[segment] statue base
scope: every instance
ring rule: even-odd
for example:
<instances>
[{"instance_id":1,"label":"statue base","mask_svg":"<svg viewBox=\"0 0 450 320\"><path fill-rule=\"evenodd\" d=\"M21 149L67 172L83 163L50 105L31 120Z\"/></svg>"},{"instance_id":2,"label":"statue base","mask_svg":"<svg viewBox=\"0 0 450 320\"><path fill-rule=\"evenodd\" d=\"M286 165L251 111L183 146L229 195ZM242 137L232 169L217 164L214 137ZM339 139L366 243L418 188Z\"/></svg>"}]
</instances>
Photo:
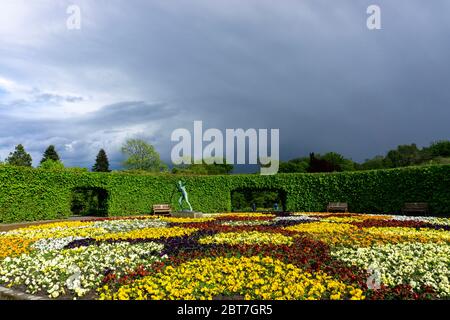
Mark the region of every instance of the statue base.
<instances>
[{"instance_id":1,"label":"statue base","mask_svg":"<svg viewBox=\"0 0 450 320\"><path fill-rule=\"evenodd\" d=\"M171 215L172 217L189 218L199 218L203 217L204 214L200 212L191 211L187 210L182 210L184 211L172 212L171 211Z\"/></svg>"}]
</instances>

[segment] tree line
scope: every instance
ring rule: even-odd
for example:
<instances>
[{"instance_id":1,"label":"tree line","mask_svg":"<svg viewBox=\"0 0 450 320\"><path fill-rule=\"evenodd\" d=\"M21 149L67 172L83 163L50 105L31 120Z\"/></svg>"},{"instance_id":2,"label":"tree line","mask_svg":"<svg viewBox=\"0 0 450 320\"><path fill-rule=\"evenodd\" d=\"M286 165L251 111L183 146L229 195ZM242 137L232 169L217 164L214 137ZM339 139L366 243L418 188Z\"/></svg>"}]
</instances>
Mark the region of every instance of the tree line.
<instances>
[{"instance_id":1,"label":"tree line","mask_svg":"<svg viewBox=\"0 0 450 320\"><path fill-rule=\"evenodd\" d=\"M159 154L154 147L154 146L141 139L129 139L121 146L121 151L125 158L122 164L124 172L133 173L157 173L164 172L176 174L202 174L206 175L217 174L230 174L233 170L233 166L225 163L222 164L215 161L210 165L204 162L200 164L184 165L174 166L170 172L168 166L162 161ZM52 170L77 170L86 171L86 168L66 168L60 158L54 145L50 145L44 152L38 168ZM23 145L19 143L4 161L6 165L32 167L32 157L25 149ZM91 171L96 172L110 172L110 166L107 154L103 148L98 153L94 164Z\"/></svg>"},{"instance_id":2,"label":"tree line","mask_svg":"<svg viewBox=\"0 0 450 320\"><path fill-rule=\"evenodd\" d=\"M54 145L49 145L44 152L40 161L38 168L50 170L61 170L65 169L82 170L87 170L84 168L66 168L61 160L59 155ZM9 156L5 160L5 164L15 166L32 167L32 159L31 155L27 152L22 144L20 144L15 147L14 151L10 152ZM92 166L92 171L97 172L110 172L109 166L109 162L108 158L104 149L100 149L97 155L95 163L93 167Z\"/></svg>"},{"instance_id":3,"label":"tree line","mask_svg":"<svg viewBox=\"0 0 450 320\"><path fill-rule=\"evenodd\" d=\"M279 173L335 172L395 168L415 165L450 164L450 140L442 140L431 143L428 147L418 148L416 144L400 145L395 149L388 151L385 156L379 155L360 163L355 162L338 153L330 152L323 155L312 153L307 157L300 157L285 161L281 161L279 167ZM174 167L169 171L168 167L161 159L159 154L152 145L141 139L129 139L121 146L121 151L125 158L122 164L125 172L136 173L144 173L148 172L155 173L165 172L175 174L211 175L224 174L231 174L234 168L232 164L227 164L225 160L221 161L212 161L211 165L204 161L200 164L179 165ZM88 170L85 168L65 168L54 145L49 145L43 154L38 168L53 170ZM32 157L25 149L23 145L19 143L5 160L5 164L16 166L32 167ZM95 162L91 170L95 172L111 172L107 154L104 149L100 149L96 157Z\"/></svg>"},{"instance_id":4,"label":"tree line","mask_svg":"<svg viewBox=\"0 0 450 320\"><path fill-rule=\"evenodd\" d=\"M126 171L135 171L156 172L167 171L167 165L162 162L158 153L153 146L140 139L129 139L124 144L121 149L126 158L122 165ZM86 168L66 168L63 163L54 145L50 145L45 150L37 168L53 170L61 170L65 169L86 171ZM18 144L5 160L4 164L16 166L32 167L32 156L27 152L22 144ZM100 149L97 155L91 171L96 172L111 172L108 157L104 149Z\"/></svg>"},{"instance_id":5,"label":"tree line","mask_svg":"<svg viewBox=\"0 0 450 320\"><path fill-rule=\"evenodd\" d=\"M334 152L330 152L322 155L313 153L310 153L309 157L303 157L295 158L285 162L280 162L279 171L281 173L331 172L364 170L383 169L420 165L445 164L450 164L450 141L446 140L442 140L431 143L428 147L418 148L416 144L404 145L400 145L395 149L389 151L384 155L378 155L371 159L367 159L362 163L358 163L346 158L342 155Z\"/></svg>"}]
</instances>

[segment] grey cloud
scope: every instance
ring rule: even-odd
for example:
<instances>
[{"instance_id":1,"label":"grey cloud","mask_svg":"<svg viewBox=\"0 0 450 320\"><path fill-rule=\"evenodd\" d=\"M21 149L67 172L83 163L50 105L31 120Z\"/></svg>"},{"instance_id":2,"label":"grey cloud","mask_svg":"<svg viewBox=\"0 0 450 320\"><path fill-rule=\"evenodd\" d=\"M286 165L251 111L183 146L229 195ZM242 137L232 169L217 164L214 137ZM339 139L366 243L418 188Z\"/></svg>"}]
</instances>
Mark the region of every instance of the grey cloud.
<instances>
[{"instance_id":1,"label":"grey cloud","mask_svg":"<svg viewBox=\"0 0 450 320\"><path fill-rule=\"evenodd\" d=\"M377 1L382 10L382 31L369 31L366 27L366 9L373 1L342 0L338 2L318 0L273 2L257 0L241 1L186 1L174 3L166 1L135 1L132 6L120 1L101 1L86 5L83 18L86 23L78 33L63 33L36 51L35 59L78 77L83 85L95 88L100 92L118 91L130 87L136 97L135 102L123 102L103 107L100 111L77 118L55 122L16 119L4 120L0 132L29 137L63 136L71 140L83 135L83 141L95 141L88 133L102 130L105 136L123 133L134 125L159 124L159 133L148 136L158 147L164 159L168 161L171 147L170 131L181 126L191 128L193 120L203 120L206 127L227 128L280 128L281 154L284 159L316 152L336 151L358 160L372 157L400 144L415 142L423 146L434 140L449 138L450 66L450 22L448 15L450 4L447 0L424 2L419 0ZM117 83L91 70L116 70L126 76ZM143 101L165 101L153 104Z\"/></svg>"},{"instance_id":2,"label":"grey cloud","mask_svg":"<svg viewBox=\"0 0 450 320\"><path fill-rule=\"evenodd\" d=\"M80 102L84 100L84 98L79 96L64 96L55 94L47 93L43 93L36 95L33 102L40 103L50 103L55 104L63 102L67 102L72 103Z\"/></svg>"},{"instance_id":3,"label":"grey cloud","mask_svg":"<svg viewBox=\"0 0 450 320\"><path fill-rule=\"evenodd\" d=\"M119 165L121 156L119 152L121 141L114 138L115 134L126 133L132 126L139 125L149 128L157 127L159 122L171 118L175 113L174 109L163 103L152 104L140 101L136 102L124 102L106 106L85 115L58 120L45 120L23 119L12 116L1 116L0 121L0 150L13 147L20 142L31 152L36 162L48 145L53 144L57 146L57 150L61 153L63 160L69 165L81 166L89 164L100 148L108 149L113 164ZM156 145L160 145L160 140L148 139ZM145 129L140 134L147 138ZM72 145L71 149L64 148L67 145Z\"/></svg>"},{"instance_id":4,"label":"grey cloud","mask_svg":"<svg viewBox=\"0 0 450 320\"><path fill-rule=\"evenodd\" d=\"M4 114L0 120L0 131L3 135L9 133L13 135L25 134L28 132L31 134L54 134L80 131L80 129L90 131L98 131L103 130L107 133L120 132L117 128L149 123L163 119L172 117L176 111L165 104L150 104L143 102L124 102L111 105L105 106L96 111L79 116L75 116L65 119L57 120L33 119L19 118ZM9 124L14 123L14 126Z\"/></svg>"},{"instance_id":5,"label":"grey cloud","mask_svg":"<svg viewBox=\"0 0 450 320\"><path fill-rule=\"evenodd\" d=\"M80 125L85 126L96 125L100 122L104 124L108 129L111 126L124 126L159 120L173 116L176 111L164 103L149 104L142 101L137 101L135 102L123 102L102 107L100 110L90 113L77 119L76 122Z\"/></svg>"}]
</instances>

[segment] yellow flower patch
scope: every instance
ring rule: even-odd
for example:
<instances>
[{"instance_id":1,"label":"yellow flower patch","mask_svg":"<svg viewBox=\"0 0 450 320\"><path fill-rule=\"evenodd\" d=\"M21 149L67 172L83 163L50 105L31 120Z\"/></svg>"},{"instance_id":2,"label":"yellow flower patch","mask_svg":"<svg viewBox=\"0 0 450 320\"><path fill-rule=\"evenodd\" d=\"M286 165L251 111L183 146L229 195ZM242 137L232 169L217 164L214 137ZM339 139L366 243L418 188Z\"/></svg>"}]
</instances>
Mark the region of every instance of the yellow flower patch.
<instances>
[{"instance_id":1,"label":"yellow flower patch","mask_svg":"<svg viewBox=\"0 0 450 320\"><path fill-rule=\"evenodd\" d=\"M375 234L368 234L364 229L360 229L354 225L343 223L320 221L321 222L316 222L296 225L285 228L286 230L305 233L312 238L326 243L332 246L351 246L366 247L378 244L384 244L399 240L391 235L381 233Z\"/></svg>"},{"instance_id":2,"label":"yellow flower patch","mask_svg":"<svg viewBox=\"0 0 450 320\"><path fill-rule=\"evenodd\" d=\"M217 296L226 295L240 295L247 299L333 299L365 299L361 290L345 284L320 271L314 274L306 272L291 264L286 264L270 257L252 256L254 257L235 257L227 258L223 257L199 259L187 262L177 267L166 267L162 272L152 276L145 277L130 284L121 286L116 292L107 286L100 288L99 293L100 299L118 299L122 300L139 299L212 299Z\"/></svg>"},{"instance_id":3,"label":"yellow flower patch","mask_svg":"<svg viewBox=\"0 0 450 320\"><path fill-rule=\"evenodd\" d=\"M393 218L393 216L391 215L379 215L373 214L375 215L362 214L361 217L364 217L365 220L369 219L372 220L389 220Z\"/></svg>"},{"instance_id":4,"label":"yellow flower patch","mask_svg":"<svg viewBox=\"0 0 450 320\"><path fill-rule=\"evenodd\" d=\"M89 221L90 222L76 221L63 221L65 222L60 222L48 223L37 225L33 225L23 228L18 229L18 230L26 232L26 231L31 230L40 230L58 228L72 228L87 227L93 224L95 222Z\"/></svg>"},{"instance_id":5,"label":"yellow flower patch","mask_svg":"<svg viewBox=\"0 0 450 320\"><path fill-rule=\"evenodd\" d=\"M370 219L379 219L383 220L392 219L392 215L374 215L358 213L333 213L332 217L326 217L332 213L326 212L297 212L292 215L299 216L311 216L311 215L319 217L324 217L324 221L341 222L347 223L348 222L356 222L365 220ZM349 214L354 216L348 216Z\"/></svg>"},{"instance_id":6,"label":"yellow flower patch","mask_svg":"<svg viewBox=\"0 0 450 320\"><path fill-rule=\"evenodd\" d=\"M333 234L337 234L350 233L356 231L358 228L354 225L342 223L324 222L313 222L311 223L300 224L284 228L285 230L298 232L302 232L316 234L324 234L328 235Z\"/></svg>"},{"instance_id":7,"label":"yellow flower patch","mask_svg":"<svg viewBox=\"0 0 450 320\"><path fill-rule=\"evenodd\" d=\"M328 215L331 213L323 212L296 212L292 213L293 215L298 216L298 215L303 216L301 215L307 216L311 215L316 216L321 216Z\"/></svg>"},{"instance_id":8,"label":"yellow flower patch","mask_svg":"<svg viewBox=\"0 0 450 320\"><path fill-rule=\"evenodd\" d=\"M6 236L0 236L0 259L8 257L13 257L18 256L24 253L29 253L29 247L33 241L21 238L22 237Z\"/></svg>"},{"instance_id":9,"label":"yellow flower patch","mask_svg":"<svg viewBox=\"0 0 450 320\"><path fill-rule=\"evenodd\" d=\"M364 231L370 235L377 236L386 236L391 238L391 243L404 242L408 241L425 243L430 242L441 243L446 242L450 242L450 232L443 230L436 230L423 228L419 229L400 227L372 227L370 228L365 228Z\"/></svg>"},{"instance_id":10,"label":"yellow flower patch","mask_svg":"<svg viewBox=\"0 0 450 320\"><path fill-rule=\"evenodd\" d=\"M158 221L159 220L166 222L177 223L199 223L212 221L216 218L209 217L203 218L191 218L171 217L159 217Z\"/></svg>"},{"instance_id":11,"label":"yellow flower patch","mask_svg":"<svg viewBox=\"0 0 450 320\"><path fill-rule=\"evenodd\" d=\"M357 222L361 222L368 219L362 216L346 217L339 217L333 216L331 217L327 217L322 219L321 221L326 222L345 223Z\"/></svg>"},{"instance_id":12,"label":"yellow flower patch","mask_svg":"<svg viewBox=\"0 0 450 320\"><path fill-rule=\"evenodd\" d=\"M309 234L313 239L321 241L326 243L334 247L338 246L359 247L370 247L374 245L380 245L385 244L405 241L401 237L397 236L379 233L380 234L370 234L366 233L363 229L356 229L351 232L335 233L323 233Z\"/></svg>"},{"instance_id":13,"label":"yellow flower patch","mask_svg":"<svg viewBox=\"0 0 450 320\"><path fill-rule=\"evenodd\" d=\"M322 241L333 246L346 246L369 247L373 245L379 245L391 243L414 242L419 242L423 243L430 242L450 242L450 233L443 230L435 230L423 228L419 230L412 228L390 227L378 227L364 228L360 229L350 224L324 221L296 225L284 228L287 230L306 233L316 240Z\"/></svg>"},{"instance_id":14,"label":"yellow flower patch","mask_svg":"<svg viewBox=\"0 0 450 320\"><path fill-rule=\"evenodd\" d=\"M270 218L276 216L273 214L257 213L249 212L247 213L223 213L218 215L218 217L242 217L247 218L264 217Z\"/></svg>"},{"instance_id":15,"label":"yellow flower patch","mask_svg":"<svg viewBox=\"0 0 450 320\"><path fill-rule=\"evenodd\" d=\"M357 214L359 215L347 217L349 216L341 216L343 217L336 216L326 217L321 221L327 222L348 223L357 222L361 222L365 220L387 220L392 218L391 216L383 215L377 215Z\"/></svg>"},{"instance_id":16,"label":"yellow flower patch","mask_svg":"<svg viewBox=\"0 0 450 320\"><path fill-rule=\"evenodd\" d=\"M53 238L78 237L90 237L102 235L107 233L108 231L102 228L93 228L89 227L85 228L65 228L55 227L57 228L31 229L20 229L12 233L13 235L17 235L23 238L31 240L35 240Z\"/></svg>"},{"instance_id":17,"label":"yellow flower patch","mask_svg":"<svg viewBox=\"0 0 450 320\"><path fill-rule=\"evenodd\" d=\"M113 240L136 239L153 239L175 237L189 235L198 230L199 229L193 228L187 228L173 227L171 228L150 228L138 229L126 232L110 233L94 237L93 238L97 240L107 240L111 239Z\"/></svg>"},{"instance_id":18,"label":"yellow flower patch","mask_svg":"<svg viewBox=\"0 0 450 320\"><path fill-rule=\"evenodd\" d=\"M285 236L281 234L275 233L265 232L251 231L249 232L233 232L219 233L215 235L206 237L199 239L199 243L204 244L228 244L232 245L243 244L262 244L291 245L293 241L292 237Z\"/></svg>"}]
</instances>

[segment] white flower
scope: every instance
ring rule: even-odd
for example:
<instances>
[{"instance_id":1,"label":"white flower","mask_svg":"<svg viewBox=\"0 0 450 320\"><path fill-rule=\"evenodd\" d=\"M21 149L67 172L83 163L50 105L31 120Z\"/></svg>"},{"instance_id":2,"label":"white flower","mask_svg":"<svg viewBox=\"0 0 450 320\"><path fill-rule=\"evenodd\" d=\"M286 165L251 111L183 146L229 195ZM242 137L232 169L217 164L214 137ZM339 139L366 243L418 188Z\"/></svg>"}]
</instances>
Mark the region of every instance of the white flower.
<instances>
[{"instance_id":1,"label":"white flower","mask_svg":"<svg viewBox=\"0 0 450 320\"><path fill-rule=\"evenodd\" d=\"M11 259L10 263L5 263L6 259L0 262L0 274L9 275L5 282L9 282L9 278L13 278L15 285L25 284L27 290L35 293L45 290L52 298L58 292L65 292L64 287L74 292L78 296L82 296L99 285L102 279L104 269L114 270L119 276L125 272L135 269L138 265L149 265L153 262L163 259L158 256L165 245L152 242L133 244L126 242L95 245L73 249L59 250L36 251ZM28 270L36 270L31 272Z\"/></svg>"},{"instance_id":2,"label":"white flower","mask_svg":"<svg viewBox=\"0 0 450 320\"><path fill-rule=\"evenodd\" d=\"M274 218L274 221L319 221L320 219L316 217L314 217L303 215L297 215L295 216L286 216L284 217L282 216Z\"/></svg>"},{"instance_id":3,"label":"white flower","mask_svg":"<svg viewBox=\"0 0 450 320\"><path fill-rule=\"evenodd\" d=\"M332 250L332 256L341 260L351 265L357 265L364 268L371 266L378 269L381 274L382 283L392 286L400 284L409 283L413 288L418 288L424 285L428 285L434 288L441 297L446 297L450 291L450 285L441 280L450 278L450 244L422 243L400 243L398 244L391 244L374 246L370 248L341 248Z\"/></svg>"}]
</instances>

